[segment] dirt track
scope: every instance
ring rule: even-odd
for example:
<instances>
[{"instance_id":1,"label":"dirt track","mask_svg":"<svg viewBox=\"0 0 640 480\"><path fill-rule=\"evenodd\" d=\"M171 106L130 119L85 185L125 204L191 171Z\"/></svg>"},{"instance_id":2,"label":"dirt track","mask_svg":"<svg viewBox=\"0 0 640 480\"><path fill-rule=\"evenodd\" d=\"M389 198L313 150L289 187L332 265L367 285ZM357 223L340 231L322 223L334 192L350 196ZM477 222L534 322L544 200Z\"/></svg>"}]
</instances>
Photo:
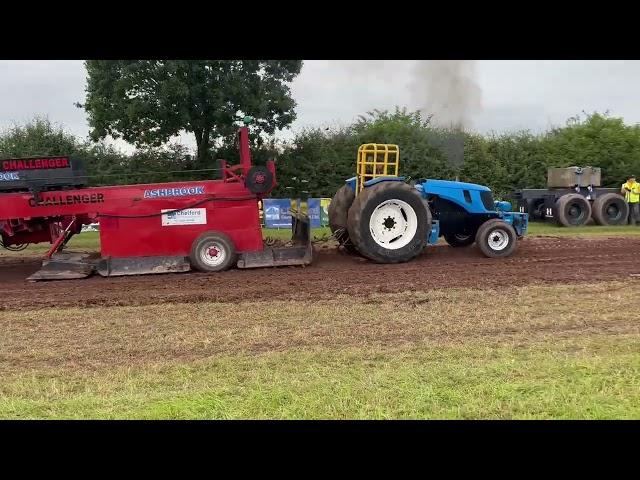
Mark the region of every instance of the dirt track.
<instances>
[{"instance_id":1,"label":"dirt track","mask_svg":"<svg viewBox=\"0 0 640 480\"><path fill-rule=\"evenodd\" d=\"M170 302L231 301L252 300L332 298L340 294L365 296L374 293L391 293L410 290L422 291L450 287L506 287L538 282L579 282L597 280L627 279L630 268L635 272L640 261L640 238L613 237L588 239L539 237L522 240L514 257L503 260L486 259L477 248L455 249L445 246L430 247L420 257L409 263L397 265L377 265L331 248L318 248L314 265L307 267L289 267L273 269L235 270L217 274L188 273L111 278L93 277L89 279L53 282L29 283L24 279L39 268L39 261L8 258L0 259L0 286L3 295L0 310L62 306L140 305Z\"/></svg>"}]
</instances>

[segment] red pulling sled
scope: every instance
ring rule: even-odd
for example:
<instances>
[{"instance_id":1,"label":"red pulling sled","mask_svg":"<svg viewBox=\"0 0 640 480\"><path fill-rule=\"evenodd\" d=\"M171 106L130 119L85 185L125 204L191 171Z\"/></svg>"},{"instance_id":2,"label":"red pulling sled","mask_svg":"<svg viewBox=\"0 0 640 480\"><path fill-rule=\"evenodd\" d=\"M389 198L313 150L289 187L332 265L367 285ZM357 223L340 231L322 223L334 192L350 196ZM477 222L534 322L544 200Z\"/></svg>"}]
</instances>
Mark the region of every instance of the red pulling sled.
<instances>
[{"instance_id":1,"label":"red pulling sled","mask_svg":"<svg viewBox=\"0 0 640 480\"><path fill-rule=\"evenodd\" d=\"M54 157L1 161L0 182L0 246L13 250L19 250L32 243L50 242L52 246L45 256L42 269L28 279L33 280L84 278L96 272L103 276L175 272L188 271L192 268L207 272L221 271L232 267L245 268L309 264L312 260L309 217L298 212L292 212L292 247L270 248L264 245L260 221L258 202L277 185L274 161L269 161L266 167L252 165L247 130L245 125L239 131L240 164L231 166L222 161L222 180L210 180L85 188L87 177L80 164L67 157ZM100 255L62 252L63 248L74 234L80 233L84 224L100 224Z\"/></svg>"}]
</instances>

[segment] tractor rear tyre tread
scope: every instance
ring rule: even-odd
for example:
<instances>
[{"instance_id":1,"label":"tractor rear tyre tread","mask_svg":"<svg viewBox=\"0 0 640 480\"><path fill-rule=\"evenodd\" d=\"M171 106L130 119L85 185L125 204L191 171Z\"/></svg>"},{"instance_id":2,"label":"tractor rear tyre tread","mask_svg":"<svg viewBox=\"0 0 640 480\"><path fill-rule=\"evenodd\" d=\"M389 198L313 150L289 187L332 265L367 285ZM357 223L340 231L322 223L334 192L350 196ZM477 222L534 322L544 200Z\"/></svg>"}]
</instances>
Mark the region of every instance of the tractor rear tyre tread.
<instances>
[{"instance_id":1,"label":"tractor rear tyre tread","mask_svg":"<svg viewBox=\"0 0 640 480\"><path fill-rule=\"evenodd\" d=\"M236 262L237 256L233 242L227 235L221 232L211 231L202 234L194 240L190 253L189 258L192 268L204 272L217 272L226 270L232 267ZM222 255L222 258L216 259L216 253Z\"/></svg>"},{"instance_id":2,"label":"tractor rear tyre tread","mask_svg":"<svg viewBox=\"0 0 640 480\"><path fill-rule=\"evenodd\" d=\"M445 234L444 237L445 241L452 247L456 248L465 247L472 245L475 241L475 233L467 235L455 234Z\"/></svg>"},{"instance_id":3,"label":"tractor rear tyre tread","mask_svg":"<svg viewBox=\"0 0 640 480\"><path fill-rule=\"evenodd\" d=\"M592 206L592 216L595 222L599 225L607 226L608 225L622 225L626 224L628 216L628 205L622 196L614 193L608 193L597 197Z\"/></svg>"},{"instance_id":4,"label":"tractor rear tyre tread","mask_svg":"<svg viewBox=\"0 0 640 480\"><path fill-rule=\"evenodd\" d=\"M517 235L515 229L508 223L500 219L490 219L482 224L478 230L475 239L477 244L484 255L490 258L504 258L513 254L517 248Z\"/></svg>"},{"instance_id":5,"label":"tractor rear tyre tread","mask_svg":"<svg viewBox=\"0 0 640 480\"><path fill-rule=\"evenodd\" d=\"M343 185L336 193L330 203L328 208L329 226L332 233L341 246L351 253L357 254L358 252L356 248L350 240L347 225L348 212L355 198L355 192L347 185Z\"/></svg>"},{"instance_id":6,"label":"tractor rear tyre tread","mask_svg":"<svg viewBox=\"0 0 640 480\"><path fill-rule=\"evenodd\" d=\"M428 204L413 187L405 183L397 181L385 181L369 187L365 188L355 199L349 210L347 222L349 237L361 255L378 263L401 263L409 261L421 253L425 247L431 230L431 223L432 219ZM374 240L370 228L370 218L378 206L389 200L399 200L408 204L415 212L417 219L417 228L415 234L408 244L398 249L388 249L380 245Z\"/></svg>"},{"instance_id":7,"label":"tractor rear tyre tread","mask_svg":"<svg viewBox=\"0 0 640 480\"><path fill-rule=\"evenodd\" d=\"M567 227L577 227L585 225L591 217L592 210L590 202L580 194L568 194L560 197L556 202L556 214L558 223ZM571 215L571 209L577 209L578 213L578 217Z\"/></svg>"}]
</instances>

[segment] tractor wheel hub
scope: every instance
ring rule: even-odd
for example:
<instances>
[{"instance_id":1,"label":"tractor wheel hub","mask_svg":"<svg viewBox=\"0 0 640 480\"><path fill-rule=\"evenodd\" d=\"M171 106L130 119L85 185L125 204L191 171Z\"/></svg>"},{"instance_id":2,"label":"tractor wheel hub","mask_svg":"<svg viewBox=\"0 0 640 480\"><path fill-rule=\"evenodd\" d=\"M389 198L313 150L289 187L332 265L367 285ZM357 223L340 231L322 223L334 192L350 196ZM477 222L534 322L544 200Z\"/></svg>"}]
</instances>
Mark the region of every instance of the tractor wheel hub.
<instances>
[{"instance_id":1,"label":"tractor wheel hub","mask_svg":"<svg viewBox=\"0 0 640 480\"><path fill-rule=\"evenodd\" d=\"M200 258L204 264L214 267L219 265L223 263L227 257L227 253L223 245L218 242L212 242L208 244L203 246L200 251Z\"/></svg>"},{"instance_id":2,"label":"tractor wheel hub","mask_svg":"<svg viewBox=\"0 0 640 480\"><path fill-rule=\"evenodd\" d=\"M396 224L396 222L394 218L389 216L390 217L385 218L383 222L384 228L388 230L392 230Z\"/></svg>"},{"instance_id":3,"label":"tractor wheel hub","mask_svg":"<svg viewBox=\"0 0 640 480\"><path fill-rule=\"evenodd\" d=\"M369 225L372 238L379 246L391 250L399 249L410 243L413 239L417 231L418 219L416 212L410 204L398 199L390 199L379 204L373 212L370 218Z\"/></svg>"}]
</instances>

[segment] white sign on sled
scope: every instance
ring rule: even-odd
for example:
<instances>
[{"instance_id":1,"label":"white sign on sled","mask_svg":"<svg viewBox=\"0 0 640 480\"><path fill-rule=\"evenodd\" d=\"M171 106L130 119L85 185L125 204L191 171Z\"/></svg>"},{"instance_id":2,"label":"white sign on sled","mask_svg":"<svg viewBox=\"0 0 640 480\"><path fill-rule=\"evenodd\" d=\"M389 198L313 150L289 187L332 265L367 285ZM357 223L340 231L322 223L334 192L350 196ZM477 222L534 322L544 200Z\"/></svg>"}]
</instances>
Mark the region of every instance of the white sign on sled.
<instances>
[{"instance_id":1,"label":"white sign on sled","mask_svg":"<svg viewBox=\"0 0 640 480\"><path fill-rule=\"evenodd\" d=\"M179 211L167 210L162 210L162 226L187 225L201 225L207 223L206 214L206 208L194 208L192 209L187 209Z\"/></svg>"}]
</instances>

